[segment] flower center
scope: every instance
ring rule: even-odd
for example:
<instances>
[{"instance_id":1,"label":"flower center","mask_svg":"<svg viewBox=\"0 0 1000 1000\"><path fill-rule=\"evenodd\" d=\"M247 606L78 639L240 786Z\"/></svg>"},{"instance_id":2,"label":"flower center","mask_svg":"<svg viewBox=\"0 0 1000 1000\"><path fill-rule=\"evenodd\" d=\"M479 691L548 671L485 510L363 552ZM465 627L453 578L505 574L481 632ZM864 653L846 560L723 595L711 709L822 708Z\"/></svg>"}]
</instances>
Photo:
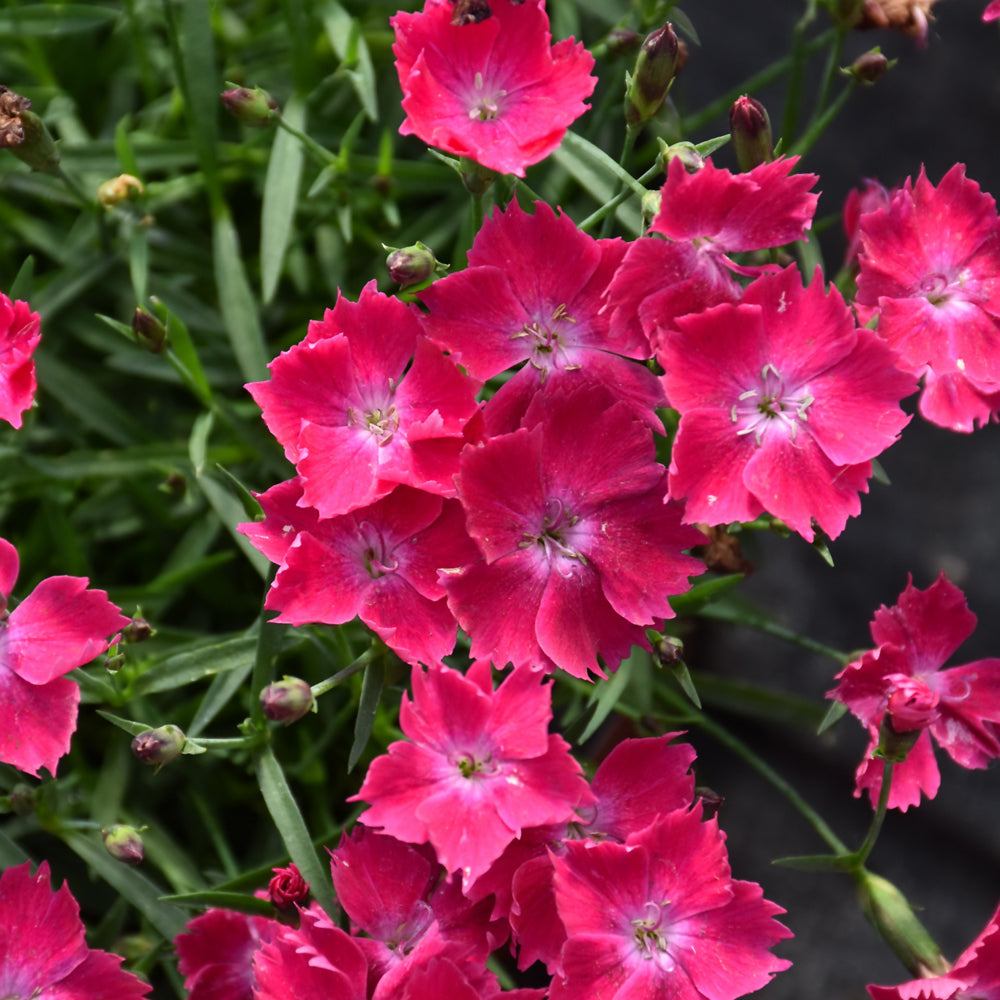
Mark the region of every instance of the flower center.
<instances>
[{"instance_id":1,"label":"flower center","mask_svg":"<svg viewBox=\"0 0 1000 1000\"><path fill-rule=\"evenodd\" d=\"M471 752L460 752L452 755L452 762L458 769L462 777L469 779L478 779L491 777L499 773L499 766L488 753L481 759Z\"/></svg>"},{"instance_id":2,"label":"flower center","mask_svg":"<svg viewBox=\"0 0 1000 1000\"><path fill-rule=\"evenodd\" d=\"M669 953L665 920L665 909L669 904L669 900L665 900L662 904L651 901L646 903L643 916L635 918L631 921L634 932L634 938L638 952L642 958L655 961L666 970L672 969L675 963Z\"/></svg>"},{"instance_id":3,"label":"flower center","mask_svg":"<svg viewBox=\"0 0 1000 1000\"><path fill-rule=\"evenodd\" d=\"M352 425L365 426L380 446L387 444L392 438L399 425L399 418L398 411L393 403L384 408L374 408L361 414L353 408L348 409L348 422Z\"/></svg>"},{"instance_id":4,"label":"flower center","mask_svg":"<svg viewBox=\"0 0 1000 1000\"><path fill-rule=\"evenodd\" d=\"M468 117L473 120L487 121L496 119L500 113L501 99L508 93L502 89L498 89L490 93L485 93L482 73L476 72L474 80L474 91Z\"/></svg>"},{"instance_id":5,"label":"flower center","mask_svg":"<svg viewBox=\"0 0 1000 1000\"><path fill-rule=\"evenodd\" d=\"M921 295L934 305L940 305L948 301L949 280L945 274L937 272L925 276L921 279L920 286Z\"/></svg>"},{"instance_id":6,"label":"flower center","mask_svg":"<svg viewBox=\"0 0 1000 1000\"><path fill-rule=\"evenodd\" d=\"M925 728L938 718L940 697L939 693L931 688L926 679L920 676L911 676L903 674L892 674L885 677L889 683L887 709L892 727L898 732L903 733Z\"/></svg>"},{"instance_id":7,"label":"flower center","mask_svg":"<svg viewBox=\"0 0 1000 1000\"><path fill-rule=\"evenodd\" d=\"M362 521L359 525L359 532L364 546L363 557L366 571L371 578L376 579L388 574L397 572L399 568L399 561L393 554L375 525L368 521Z\"/></svg>"},{"instance_id":8,"label":"flower center","mask_svg":"<svg viewBox=\"0 0 1000 1000\"><path fill-rule=\"evenodd\" d=\"M754 434L758 446L762 444L764 435L779 428L789 434L793 441L796 436L798 423L808 421L807 409L814 401L814 397L797 389L786 387L784 380L773 364L768 364L761 371L760 384L741 392L731 410L732 422L739 425L738 436Z\"/></svg>"},{"instance_id":9,"label":"flower center","mask_svg":"<svg viewBox=\"0 0 1000 1000\"><path fill-rule=\"evenodd\" d=\"M557 498L549 498L546 502L545 511L539 532L535 534L525 532L520 547L524 549L537 544L543 551L545 556L561 575L568 578L580 565L587 566L587 560L584 554L572 545L573 528L579 521L579 517L568 513L562 501Z\"/></svg>"},{"instance_id":10,"label":"flower center","mask_svg":"<svg viewBox=\"0 0 1000 1000\"><path fill-rule=\"evenodd\" d=\"M529 338L529 364L540 372L543 384L549 371L557 367L566 370L580 369L581 365L569 362L564 337L565 329L560 331L561 324L576 324L576 320L568 314L566 303L562 303L553 312L551 318L547 321L533 320L511 335L511 339Z\"/></svg>"}]
</instances>

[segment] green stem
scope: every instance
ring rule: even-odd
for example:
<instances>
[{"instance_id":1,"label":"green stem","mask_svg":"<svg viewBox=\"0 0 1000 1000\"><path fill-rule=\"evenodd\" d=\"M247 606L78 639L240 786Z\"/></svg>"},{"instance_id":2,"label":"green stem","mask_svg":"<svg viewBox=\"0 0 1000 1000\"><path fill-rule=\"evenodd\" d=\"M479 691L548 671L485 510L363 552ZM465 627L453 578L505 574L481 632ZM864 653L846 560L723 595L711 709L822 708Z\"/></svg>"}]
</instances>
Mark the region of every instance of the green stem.
<instances>
[{"instance_id":1,"label":"green stem","mask_svg":"<svg viewBox=\"0 0 1000 1000\"><path fill-rule=\"evenodd\" d=\"M620 191L609 201L586 218L578 225L578 229L584 232L613 212L634 193L631 189L625 188ZM637 179L637 183L643 185L663 170L658 161Z\"/></svg>"},{"instance_id":2,"label":"green stem","mask_svg":"<svg viewBox=\"0 0 1000 1000\"><path fill-rule=\"evenodd\" d=\"M287 122L283 116L277 116L275 120L280 128L300 141L308 152L323 166L337 167L339 163L339 157L322 146L301 130Z\"/></svg>"},{"instance_id":3,"label":"green stem","mask_svg":"<svg viewBox=\"0 0 1000 1000\"><path fill-rule=\"evenodd\" d=\"M794 140L798 127L805 80L805 70L808 53L805 33L816 14L816 0L807 0L806 9L802 16L797 22L794 29L785 108L783 117L781 136L784 150Z\"/></svg>"},{"instance_id":4,"label":"green stem","mask_svg":"<svg viewBox=\"0 0 1000 1000\"><path fill-rule=\"evenodd\" d=\"M887 812L893 777L894 763L888 760L883 762L883 775L879 801L868 832L863 842L854 855L859 868L865 864L874 846L883 825Z\"/></svg>"},{"instance_id":5,"label":"green stem","mask_svg":"<svg viewBox=\"0 0 1000 1000\"><path fill-rule=\"evenodd\" d=\"M692 115L688 116L684 119L684 132L688 135L696 134L713 120L726 113L737 98L744 94L756 91L787 73L792 67L793 60L790 54L774 62ZM837 29L831 28L826 32L805 43L803 49L806 54L811 54L828 46L837 33Z\"/></svg>"},{"instance_id":6,"label":"green stem","mask_svg":"<svg viewBox=\"0 0 1000 1000\"><path fill-rule=\"evenodd\" d=\"M817 99L813 116L814 119L821 114L828 101L835 80L838 74L846 35L845 31L838 29L834 42L829 51L823 79L819 95Z\"/></svg>"},{"instance_id":7,"label":"green stem","mask_svg":"<svg viewBox=\"0 0 1000 1000\"><path fill-rule=\"evenodd\" d=\"M627 127L625 138L619 160L619 165L624 170L635 145L639 130L638 128ZM613 213L608 213L604 218L600 232L600 238L609 238L614 219ZM613 197L620 193L624 187L618 179Z\"/></svg>"},{"instance_id":8,"label":"green stem","mask_svg":"<svg viewBox=\"0 0 1000 1000\"><path fill-rule=\"evenodd\" d=\"M377 647L373 645L346 667L323 681L311 687L314 698L317 698L336 687L355 674L363 670L376 654Z\"/></svg>"},{"instance_id":9,"label":"green stem","mask_svg":"<svg viewBox=\"0 0 1000 1000\"><path fill-rule=\"evenodd\" d=\"M821 115L812 122L805 135L784 152L788 155L804 155L820 137L833 120L839 113L857 86L856 82L852 80L841 92Z\"/></svg>"}]
</instances>

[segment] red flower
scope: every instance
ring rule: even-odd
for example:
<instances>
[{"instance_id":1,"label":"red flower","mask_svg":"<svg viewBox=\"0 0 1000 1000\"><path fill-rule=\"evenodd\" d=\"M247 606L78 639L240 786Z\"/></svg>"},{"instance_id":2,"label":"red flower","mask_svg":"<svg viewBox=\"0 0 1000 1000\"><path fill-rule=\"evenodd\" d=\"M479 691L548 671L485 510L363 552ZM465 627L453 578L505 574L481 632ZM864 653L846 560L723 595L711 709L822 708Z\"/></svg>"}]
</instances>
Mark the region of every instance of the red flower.
<instances>
[{"instance_id":1,"label":"red flower","mask_svg":"<svg viewBox=\"0 0 1000 1000\"><path fill-rule=\"evenodd\" d=\"M268 884L268 895L273 905L279 910L286 910L305 899L309 892L309 883L305 881L298 867L292 862L287 868L280 867L272 869L274 875Z\"/></svg>"},{"instance_id":2,"label":"red flower","mask_svg":"<svg viewBox=\"0 0 1000 1000\"><path fill-rule=\"evenodd\" d=\"M861 245L857 298L859 317L865 322L878 313L878 332L900 355L899 368L926 377L919 405L920 413L931 422L965 433L997 416L1000 388L1000 224L994 200L965 175L964 164L955 164L934 189L922 168L915 185L909 178L885 209L863 215L859 222Z\"/></svg>"},{"instance_id":3,"label":"red flower","mask_svg":"<svg viewBox=\"0 0 1000 1000\"><path fill-rule=\"evenodd\" d=\"M904 810L919 803L921 792L932 799L941 783L930 736L961 766L980 769L1000 753L1000 659L987 659L944 670L939 669L975 628L976 617L968 608L963 593L942 574L927 590L917 590L909 580L895 607L880 607L871 624L871 633L877 647L849 665L838 676L839 686L827 695L845 704L868 729L872 741L856 776L855 797L867 791L874 807L880 794L884 763L870 755L878 744L883 717L888 713L892 727L898 732L923 730L904 761L895 765L888 807Z\"/></svg>"},{"instance_id":4,"label":"red flower","mask_svg":"<svg viewBox=\"0 0 1000 1000\"><path fill-rule=\"evenodd\" d=\"M75 730L80 693L77 684L63 676L108 649L107 637L129 624L104 591L87 589L88 578L61 576L44 579L11 613L4 610L20 569L17 551L11 543L0 537L0 760L35 776L43 766L54 775L59 759L69 751L70 739Z\"/></svg>"},{"instance_id":5,"label":"red flower","mask_svg":"<svg viewBox=\"0 0 1000 1000\"><path fill-rule=\"evenodd\" d=\"M423 335L415 312L396 299L378 293L370 281L355 304L341 297L321 322L311 322L306 339L270 362L271 380L246 386L260 407L266 424L300 474L304 502L326 518L360 508L388 494L399 482L444 495L453 495L452 476L457 470L465 426L478 409L475 397L476 386Z\"/></svg>"},{"instance_id":6,"label":"red flower","mask_svg":"<svg viewBox=\"0 0 1000 1000\"><path fill-rule=\"evenodd\" d=\"M277 921L221 909L210 909L203 914L190 920L185 930L174 939L180 973L185 977L184 985L190 1000L249 1000L253 997L252 958L262 941L267 940L279 926Z\"/></svg>"},{"instance_id":7,"label":"red flower","mask_svg":"<svg viewBox=\"0 0 1000 1000\"><path fill-rule=\"evenodd\" d=\"M558 146L569 125L590 106L583 103L593 90L597 80L589 74L595 60L583 46L570 38L553 46L543 0L515 3L510 0L494 0L490 17L477 24L452 25L453 4L445 0L427 0L422 13L398 13L390 20L395 32L394 55L407 116L400 128L402 135L414 134L428 144L457 155L467 157L492 170L524 176L525 167L543 160Z\"/></svg>"},{"instance_id":8,"label":"red flower","mask_svg":"<svg viewBox=\"0 0 1000 1000\"><path fill-rule=\"evenodd\" d=\"M113 997L117 1000L141 1000L152 988L134 975L120 969L120 956L87 947L85 929L79 915L79 908L66 883L55 892L51 891L48 865L44 861L33 876L30 871L30 861L4 870L0 878L0 989L5 997Z\"/></svg>"},{"instance_id":9,"label":"red flower","mask_svg":"<svg viewBox=\"0 0 1000 1000\"><path fill-rule=\"evenodd\" d=\"M892 987L872 985L866 987L873 1000L959 1000L963 998L978 998L993 1000L1000 995L1000 908L997 909L982 932L944 976L920 978Z\"/></svg>"},{"instance_id":10,"label":"red flower","mask_svg":"<svg viewBox=\"0 0 1000 1000\"><path fill-rule=\"evenodd\" d=\"M992 0L983 11L982 20L985 23L1000 19L1000 0Z\"/></svg>"},{"instance_id":11,"label":"red flower","mask_svg":"<svg viewBox=\"0 0 1000 1000\"><path fill-rule=\"evenodd\" d=\"M664 339L658 357L665 370L663 380L670 403L682 414L670 466L670 495L687 498L685 521L714 524L752 520L767 510L811 542L815 524L831 538L842 532L848 518L860 512L859 492L866 492L872 459L893 443L908 419L897 404L915 388L914 379L895 368L893 352L872 332L857 327L837 290L824 291L821 274L805 290L794 265L777 274L761 276L748 287L740 305L724 305L678 320L679 331Z\"/></svg>"},{"instance_id":12,"label":"red flower","mask_svg":"<svg viewBox=\"0 0 1000 1000\"><path fill-rule=\"evenodd\" d=\"M31 311L27 302L13 301L0 292L0 417L18 429L22 424L22 414L32 405L36 388L35 368L32 356L41 338L39 314Z\"/></svg>"},{"instance_id":13,"label":"red flower","mask_svg":"<svg viewBox=\"0 0 1000 1000\"><path fill-rule=\"evenodd\" d=\"M577 677L604 676L598 657L613 671L635 644L649 649L645 628L674 615L668 599L690 588L689 576L704 572L704 564L681 551L704 542L703 534L681 524L682 507L668 501L665 470L656 462L652 434L635 416L631 405L616 400L605 387L586 382L535 395L520 429L465 450L456 482L470 533L484 556L459 573L442 575L451 609L471 640L471 656L500 664L563 669Z\"/></svg>"},{"instance_id":14,"label":"red flower","mask_svg":"<svg viewBox=\"0 0 1000 1000\"><path fill-rule=\"evenodd\" d=\"M465 888L482 875L524 828L572 820L577 806L593 800L564 739L548 733L552 694L539 673L517 669L493 692L489 664L475 664L466 676L444 667L412 672L413 701L403 697L399 725L410 741L391 743L387 754L373 760L360 792L352 798L373 803L358 819L408 844L430 843L447 872L461 871Z\"/></svg>"},{"instance_id":15,"label":"red flower","mask_svg":"<svg viewBox=\"0 0 1000 1000\"><path fill-rule=\"evenodd\" d=\"M553 856L556 903L568 937L562 951L563 976L554 981L550 1000L597 1000L604 997L676 997L685 1000L731 1000L761 988L791 963L773 956L768 950L791 933L774 918L782 909L763 898L759 885L732 879L722 835L714 819L702 823L700 805L691 810L674 810L630 838L626 843L569 841L564 856Z\"/></svg>"}]
</instances>

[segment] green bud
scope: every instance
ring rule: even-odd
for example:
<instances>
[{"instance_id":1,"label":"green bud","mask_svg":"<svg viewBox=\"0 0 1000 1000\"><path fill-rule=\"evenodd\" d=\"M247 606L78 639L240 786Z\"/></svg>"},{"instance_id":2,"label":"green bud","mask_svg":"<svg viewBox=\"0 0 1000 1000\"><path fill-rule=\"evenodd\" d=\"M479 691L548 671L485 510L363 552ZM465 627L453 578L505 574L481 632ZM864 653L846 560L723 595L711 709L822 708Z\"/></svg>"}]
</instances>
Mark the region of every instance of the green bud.
<instances>
[{"instance_id":1,"label":"green bud","mask_svg":"<svg viewBox=\"0 0 1000 1000\"><path fill-rule=\"evenodd\" d=\"M152 353L162 353L167 345L167 335L165 327L162 322L141 307L137 307L133 315L131 326L136 338L137 343ZM133 638L126 641L137 641Z\"/></svg>"},{"instance_id":2,"label":"green bud","mask_svg":"<svg viewBox=\"0 0 1000 1000\"><path fill-rule=\"evenodd\" d=\"M737 161L741 171L748 171L757 166L774 160L774 148L770 121L766 110L760 102L744 94L735 101L730 110L730 132Z\"/></svg>"},{"instance_id":3,"label":"green bud","mask_svg":"<svg viewBox=\"0 0 1000 1000\"><path fill-rule=\"evenodd\" d=\"M386 264L390 277L402 288L424 284L433 276L437 263L432 251L419 241L415 244L405 248L395 249L387 256Z\"/></svg>"},{"instance_id":4,"label":"green bud","mask_svg":"<svg viewBox=\"0 0 1000 1000\"><path fill-rule=\"evenodd\" d=\"M671 161L675 158L680 158L687 172L694 173L701 169L705 164L705 160L691 142L682 141L662 148L660 155L662 169L666 172Z\"/></svg>"},{"instance_id":5,"label":"green bud","mask_svg":"<svg viewBox=\"0 0 1000 1000\"><path fill-rule=\"evenodd\" d=\"M908 969L914 976L941 975L947 971L948 964L935 943L918 919L902 893L888 880L862 869L856 875L862 908L867 918Z\"/></svg>"},{"instance_id":6,"label":"green bud","mask_svg":"<svg viewBox=\"0 0 1000 1000\"><path fill-rule=\"evenodd\" d=\"M315 700L310 685L300 678L285 676L282 681L270 684L261 691L260 700L265 717L272 721L282 722L286 726L302 718L311 711L315 711Z\"/></svg>"},{"instance_id":7,"label":"green bud","mask_svg":"<svg viewBox=\"0 0 1000 1000\"><path fill-rule=\"evenodd\" d=\"M141 831L131 826L120 824L116 824L103 829L101 833L104 845L109 854L117 860L130 865L137 865L141 863L144 857L144 846L141 836Z\"/></svg>"},{"instance_id":8,"label":"green bud","mask_svg":"<svg viewBox=\"0 0 1000 1000\"><path fill-rule=\"evenodd\" d=\"M876 48L859 56L844 72L856 82L864 86L872 86L889 69L893 67L898 60L889 60Z\"/></svg>"},{"instance_id":9,"label":"green bud","mask_svg":"<svg viewBox=\"0 0 1000 1000\"><path fill-rule=\"evenodd\" d=\"M220 98L226 110L239 121L253 127L267 127L274 124L274 120L280 115L280 106L267 92L258 87L251 89L243 87L235 87L222 93Z\"/></svg>"},{"instance_id":10,"label":"green bud","mask_svg":"<svg viewBox=\"0 0 1000 1000\"><path fill-rule=\"evenodd\" d=\"M635 127L653 117L661 107L673 80L685 60L685 53L671 24L667 22L664 26L648 35L640 49L633 72L628 78L628 87L625 102L625 118L629 127Z\"/></svg>"},{"instance_id":11,"label":"green bud","mask_svg":"<svg viewBox=\"0 0 1000 1000\"><path fill-rule=\"evenodd\" d=\"M176 759L183 751L186 738L181 729L175 725L169 724L139 734L131 741L131 748L134 755L144 763L160 767Z\"/></svg>"}]
</instances>

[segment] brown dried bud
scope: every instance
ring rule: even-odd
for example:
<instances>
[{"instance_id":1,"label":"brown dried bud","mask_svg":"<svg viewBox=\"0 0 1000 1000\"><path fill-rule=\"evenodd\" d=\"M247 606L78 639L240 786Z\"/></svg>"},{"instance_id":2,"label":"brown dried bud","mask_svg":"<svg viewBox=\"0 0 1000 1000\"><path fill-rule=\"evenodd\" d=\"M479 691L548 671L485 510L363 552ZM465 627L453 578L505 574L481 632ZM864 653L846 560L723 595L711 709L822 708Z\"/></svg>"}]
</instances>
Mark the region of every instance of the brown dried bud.
<instances>
[{"instance_id":1,"label":"brown dried bud","mask_svg":"<svg viewBox=\"0 0 1000 1000\"><path fill-rule=\"evenodd\" d=\"M16 93L4 86L0 86L0 148L11 148L21 145L25 138L24 129L21 117L22 112L31 108L31 101Z\"/></svg>"},{"instance_id":2,"label":"brown dried bud","mask_svg":"<svg viewBox=\"0 0 1000 1000\"><path fill-rule=\"evenodd\" d=\"M5 87L0 87L0 148L7 148L36 172L57 173L59 169L59 153L52 138L43 122L30 108L32 104L29 100Z\"/></svg>"},{"instance_id":3,"label":"brown dried bud","mask_svg":"<svg viewBox=\"0 0 1000 1000\"><path fill-rule=\"evenodd\" d=\"M916 39L918 44L922 46L926 44L929 22L934 19L931 10L936 0L865 0L853 26L859 29L893 29Z\"/></svg>"},{"instance_id":4,"label":"brown dried bud","mask_svg":"<svg viewBox=\"0 0 1000 1000\"><path fill-rule=\"evenodd\" d=\"M451 23L456 26L460 26L482 22L493 15L488 0L458 0L454 4L454 10Z\"/></svg>"}]
</instances>

